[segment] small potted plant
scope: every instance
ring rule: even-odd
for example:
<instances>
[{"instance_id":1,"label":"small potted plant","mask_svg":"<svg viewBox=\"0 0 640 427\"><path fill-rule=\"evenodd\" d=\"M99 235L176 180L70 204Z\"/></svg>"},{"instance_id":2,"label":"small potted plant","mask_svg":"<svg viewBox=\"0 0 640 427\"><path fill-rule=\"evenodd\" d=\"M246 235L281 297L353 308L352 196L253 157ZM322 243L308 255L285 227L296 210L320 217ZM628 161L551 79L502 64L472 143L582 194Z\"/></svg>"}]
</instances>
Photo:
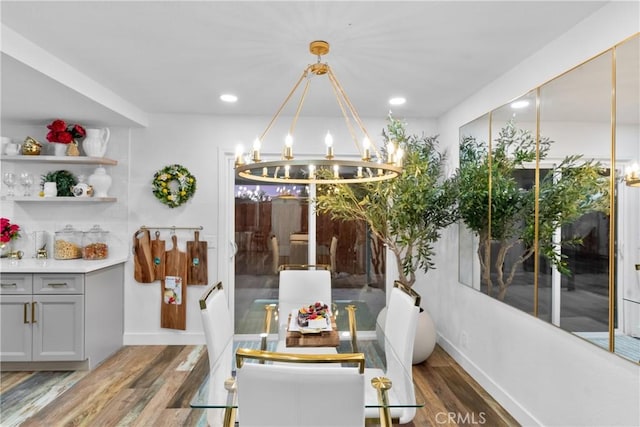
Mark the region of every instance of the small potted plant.
<instances>
[{"instance_id":1,"label":"small potted plant","mask_svg":"<svg viewBox=\"0 0 640 427\"><path fill-rule=\"evenodd\" d=\"M45 138L51 143L55 143L55 155L61 155L78 156L79 154L78 141L77 140L86 136L86 131L84 127L78 124L69 125L63 120L57 119L47 126L49 130Z\"/></svg>"}]
</instances>

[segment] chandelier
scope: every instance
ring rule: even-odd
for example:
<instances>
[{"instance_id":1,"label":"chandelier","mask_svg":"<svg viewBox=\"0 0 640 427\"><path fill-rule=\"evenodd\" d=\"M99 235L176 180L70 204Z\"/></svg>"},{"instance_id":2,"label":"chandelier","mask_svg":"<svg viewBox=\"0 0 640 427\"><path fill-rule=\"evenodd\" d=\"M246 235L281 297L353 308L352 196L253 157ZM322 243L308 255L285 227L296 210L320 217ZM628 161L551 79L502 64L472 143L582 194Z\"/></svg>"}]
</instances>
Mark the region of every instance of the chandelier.
<instances>
[{"instance_id":1,"label":"chandelier","mask_svg":"<svg viewBox=\"0 0 640 427\"><path fill-rule=\"evenodd\" d=\"M625 178L624 178L626 185L634 187L640 187L640 166L636 163L631 166L625 171Z\"/></svg>"},{"instance_id":2,"label":"chandelier","mask_svg":"<svg viewBox=\"0 0 640 427\"><path fill-rule=\"evenodd\" d=\"M249 155L245 155L241 148L236 150L235 167L237 175L244 179L261 182L285 184L341 184L379 181L392 179L401 174L403 151L391 140L384 149L384 154L377 150L356 111L329 65L320 61L329 51L329 43L322 41L312 41L309 47L310 53L317 56L317 62L306 67L301 76L271 120L261 136L257 138ZM310 160L295 160L293 150L293 140L295 128L313 77L327 76L350 135L360 155L360 159L339 159L334 156L333 137L328 131L324 139L326 145L324 157ZM285 139L282 157L278 160L262 161L260 149L264 139L289 101L301 85L305 82L288 134Z\"/></svg>"}]
</instances>

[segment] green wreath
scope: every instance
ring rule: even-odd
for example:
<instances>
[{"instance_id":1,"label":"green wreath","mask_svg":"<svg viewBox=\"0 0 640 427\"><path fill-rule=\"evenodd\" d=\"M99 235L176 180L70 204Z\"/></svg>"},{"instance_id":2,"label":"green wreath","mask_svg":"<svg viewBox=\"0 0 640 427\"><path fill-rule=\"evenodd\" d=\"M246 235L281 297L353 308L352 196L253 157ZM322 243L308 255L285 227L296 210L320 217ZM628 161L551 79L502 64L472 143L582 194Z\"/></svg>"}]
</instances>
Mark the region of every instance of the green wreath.
<instances>
[{"instance_id":1,"label":"green wreath","mask_svg":"<svg viewBox=\"0 0 640 427\"><path fill-rule=\"evenodd\" d=\"M180 206L191 198L195 192L196 188L196 179L184 166L177 164L173 164L160 170L155 173L153 181L153 193L158 200L172 208ZM174 181L179 185L175 188L169 184Z\"/></svg>"}]
</instances>

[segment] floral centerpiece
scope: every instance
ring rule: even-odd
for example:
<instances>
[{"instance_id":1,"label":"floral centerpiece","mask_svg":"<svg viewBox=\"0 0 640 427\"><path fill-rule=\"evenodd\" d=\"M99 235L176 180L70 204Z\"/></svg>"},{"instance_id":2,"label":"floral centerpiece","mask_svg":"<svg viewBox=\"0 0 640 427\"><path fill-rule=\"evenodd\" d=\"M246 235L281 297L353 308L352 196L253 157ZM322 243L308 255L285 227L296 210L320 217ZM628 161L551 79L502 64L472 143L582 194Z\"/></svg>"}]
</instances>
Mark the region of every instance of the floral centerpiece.
<instances>
[{"instance_id":1,"label":"floral centerpiece","mask_svg":"<svg viewBox=\"0 0 640 427\"><path fill-rule=\"evenodd\" d=\"M69 125L63 120L57 119L47 126L49 130L45 138L51 143L64 144L68 146L67 151L66 149L67 154L76 156L79 155L79 150L77 147L77 139L82 138L86 136L86 131L84 127L78 124Z\"/></svg>"},{"instance_id":2,"label":"floral centerpiece","mask_svg":"<svg viewBox=\"0 0 640 427\"><path fill-rule=\"evenodd\" d=\"M4 256L4 252L5 248L9 247L11 241L18 239L20 236L20 226L16 224L12 224L8 218L1 217L0 220L0 230L1 234L0 237L0 250L1 248Z\"/></svg>"}]
</instances>

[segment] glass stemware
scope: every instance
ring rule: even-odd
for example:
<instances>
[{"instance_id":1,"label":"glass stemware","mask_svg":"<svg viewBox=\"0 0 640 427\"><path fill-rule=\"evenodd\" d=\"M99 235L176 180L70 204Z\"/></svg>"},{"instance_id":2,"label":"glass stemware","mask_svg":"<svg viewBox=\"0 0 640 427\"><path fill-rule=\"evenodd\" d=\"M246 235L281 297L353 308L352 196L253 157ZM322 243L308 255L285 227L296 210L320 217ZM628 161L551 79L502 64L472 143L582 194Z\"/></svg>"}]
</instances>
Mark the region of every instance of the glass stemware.
<instances>
[{"instance_id":1,"label":"glass stemware","mask_svg":"<svg viewBox=\"0 0 640 427\"><path fill-rule=\"evenodd\" d=\"M7 191L6 196L11 197L15 196L14 189L15 186L17 182L16 181L16 177L15 173L11 172L7 172L3 174L3 182L7 187Z\"/></svg>"},{"instance_id":2,"label":"glass stemware","mask_svg":"<svg viewBox=\"0 0 640 427\"><path fill-rule=\"evenodd\" d=\"M20 184L22 185L23 189L23 196L27 196L25 197L31 196L31 186L33 185L34 181L33 175L27 172L23 172L20 176Z\"/></svg>"}]
</instances>

